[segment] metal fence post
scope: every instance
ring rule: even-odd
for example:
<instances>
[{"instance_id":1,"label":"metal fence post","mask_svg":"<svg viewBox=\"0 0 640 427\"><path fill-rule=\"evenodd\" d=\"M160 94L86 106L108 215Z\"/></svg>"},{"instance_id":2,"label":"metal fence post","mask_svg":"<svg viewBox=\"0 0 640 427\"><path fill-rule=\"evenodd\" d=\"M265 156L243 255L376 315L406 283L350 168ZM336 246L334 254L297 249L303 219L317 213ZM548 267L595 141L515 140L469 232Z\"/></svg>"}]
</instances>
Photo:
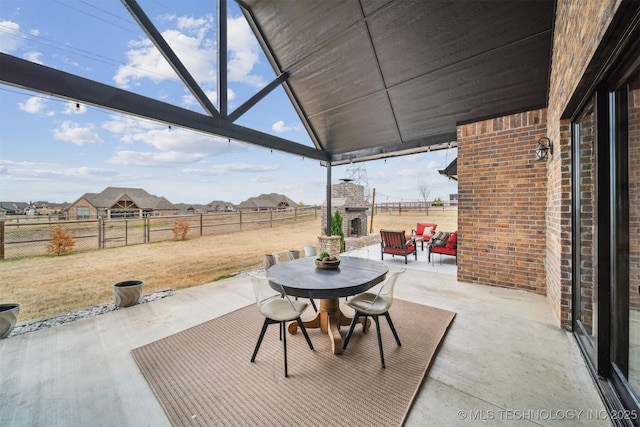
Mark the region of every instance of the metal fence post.
<instances>
[{"instance_id":1,"label":"metal fence post","mask_svg":"<svg viewBox=\"0 0 640 427\"><path fill-rule=\"evenodd\" d=\"M107 236L106 235L106 221L103 220L102 223L102 248L105 249L106 247Z\"/></svg>"},{"instance_id":2,"label":"metal fence post","mask_svg":"<svg viewBox=\"0 0 640 427\"><path fill-rule=\"evenodd\" d=\"M200 235L202 238L203 234L203 214L201 211L200 216Z\"/></svg>"},{"instance_id":3,"label":"metal fence post","mask_svg":"<svg viewBox=\"0 0 640 427\"><path fill-rule=\"evenodd\" d=\"M5 221L3 220L1 221L0 222L0 259L4 259L5 257Z\"/></svg>"},{"instance_id":4,"label":"metal fence post","mask_svg":"<svg viewBox=\"0 0 640 427\"><path fill-rule=\"evenodd\" d=\"M103 219L102 217L98 217L97 226L98 224L98 249L103 249L102 242L102 225Z\"/></svg>"}]
</instances>

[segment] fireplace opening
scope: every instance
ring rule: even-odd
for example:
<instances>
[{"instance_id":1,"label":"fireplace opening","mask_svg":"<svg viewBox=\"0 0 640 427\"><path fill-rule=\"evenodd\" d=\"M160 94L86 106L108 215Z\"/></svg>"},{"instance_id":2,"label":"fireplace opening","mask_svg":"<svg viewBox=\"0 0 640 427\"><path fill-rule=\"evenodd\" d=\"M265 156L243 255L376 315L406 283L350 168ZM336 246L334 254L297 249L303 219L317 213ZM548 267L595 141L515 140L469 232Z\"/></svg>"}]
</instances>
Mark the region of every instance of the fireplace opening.
<instances>
[{"instance_id":1,"label":"fireplace opening","mask_svg":"<svg viewBox=\"0 0 640 427\"><path fill-rule=\"evenodd\" d=\"M359 218L355 218L351 220L350 225L350 231L349 236L360 236L361 232L361 219Z\"/></svg>"}]
</instances>

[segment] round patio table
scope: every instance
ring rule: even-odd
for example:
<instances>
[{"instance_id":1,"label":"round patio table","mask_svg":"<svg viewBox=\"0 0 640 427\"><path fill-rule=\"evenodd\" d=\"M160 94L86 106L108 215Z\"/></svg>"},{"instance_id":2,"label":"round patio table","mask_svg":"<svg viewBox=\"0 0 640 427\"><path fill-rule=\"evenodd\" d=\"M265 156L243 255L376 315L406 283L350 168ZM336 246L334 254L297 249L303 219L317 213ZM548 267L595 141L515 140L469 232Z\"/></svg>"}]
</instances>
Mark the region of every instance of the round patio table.
<instances>
[{"instance_id":1,"label":"round patio table","mask_svg":"<svg viewBox=\"0 0 640 427\"><path fill-rule=\"evenodd\" d=\"M340 298L354 295L364 292L384 280L388 271L387 265L382 262L368 259L343 256L339 267L335 269L320 269L315 266L315 257L308 257L276 264L266 271L267 278L283 287L287 295L298 297L320 299L318 315L312 320L303 322L306 328L319 328L328 334L332 343L332 354L342 353L342 337L339 330L340 326L348 326L352 319L340 311ZM288 327L289 333L296 334L298 326L296 322L293 322Z\"/></svg>"}]
</instances>

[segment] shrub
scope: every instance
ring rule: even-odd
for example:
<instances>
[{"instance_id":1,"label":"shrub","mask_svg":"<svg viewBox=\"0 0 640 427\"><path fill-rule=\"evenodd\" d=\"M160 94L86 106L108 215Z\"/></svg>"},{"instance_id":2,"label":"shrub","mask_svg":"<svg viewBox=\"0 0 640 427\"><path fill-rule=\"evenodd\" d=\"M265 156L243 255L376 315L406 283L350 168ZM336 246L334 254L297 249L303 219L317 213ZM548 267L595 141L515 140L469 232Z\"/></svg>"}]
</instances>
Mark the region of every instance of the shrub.
<instances>
[{"instance_id":1,"label":"shrub","mask_svg":"<svg viewBox=\"0 0 640 427\"><path fill-rule=\"evenodd\" d=\"M435 198L433 202L432 201L432 206L435 207L442 207L444 206L444 202L439 198Z\"/></svg>"},{"instance_id":2,"label":"shrub","mask_svg":"<svg viewBox=\"0 0 640 427\"><path fill-rule=\"evenodd\" d=\"M190 229L189 224L187 220L182 219L182 220L175 221L174 224L173 230L174 240L185 240L188 234Z\"/></svg>"},{"instance_id":3,"label":"shrub","mask_svg":"<svg viewBox=\"0 0 640 427\"><path fill-rule=\"evenodd\" d=\"M75 245L75 241L69 232L63 229L61 225L59 225L52 229L50 235L50 241L47 249L49 253L55 253L59 256L62 252L63 253L71 252Z\"/></svg>"},{"instance_id":4,"label":"shrub","mask_svg":"<svg viewBox=\"0 0 640 427\"><path fill-rule=\"evenodd\" d=\"M331 218L331 231L332 235L336 236L340 236L340 251L341 253L345 251L345 241L343 229L342 224L343 226L343 219L340 213L337 210Z\"/></svg>"}]
</instances>

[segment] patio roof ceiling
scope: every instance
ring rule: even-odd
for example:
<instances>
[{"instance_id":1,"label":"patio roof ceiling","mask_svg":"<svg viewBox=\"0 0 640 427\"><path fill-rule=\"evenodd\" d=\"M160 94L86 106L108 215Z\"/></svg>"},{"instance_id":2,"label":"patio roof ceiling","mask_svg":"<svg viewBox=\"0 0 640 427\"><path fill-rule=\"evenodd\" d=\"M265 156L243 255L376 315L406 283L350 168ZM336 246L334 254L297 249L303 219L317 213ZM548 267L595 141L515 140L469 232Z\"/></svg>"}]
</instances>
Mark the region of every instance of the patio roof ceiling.
<instances>
[{"instance_id":1,"label":"patio roof ceiling","mask_svg":"<svg viewBox=\"0 0 640 427\"><path fill-rule=\"evenodd\" d=\"M242 113L238 111L227 114L226 105L218 111L197 86L134 0L122 0L203 106L205 115L0 53L0 82L66 98L302 156L338 164L402 155L456 146L456 125L546 107L555 1L393 0L345 1L237 0L278 76L263 92L282 84L316 146L311 147L233 124ZM252 108L255 99L242 108Z\"/></svg>"},{"instance_id":2,"label":"patio roof ceiling","mask_svg":"<svg viewBox=\"0 0 640 427\"><path fill-rule=\"evenodd\" d=\"M449 147L449 142L456 143L456 125L546 106L555 1L503 1L495 2L462 0L438 1L286 1L238 0L277 72L290 74L285 87L317 147L328 152L334 163Z\"/></svg>"}]
</instances>

